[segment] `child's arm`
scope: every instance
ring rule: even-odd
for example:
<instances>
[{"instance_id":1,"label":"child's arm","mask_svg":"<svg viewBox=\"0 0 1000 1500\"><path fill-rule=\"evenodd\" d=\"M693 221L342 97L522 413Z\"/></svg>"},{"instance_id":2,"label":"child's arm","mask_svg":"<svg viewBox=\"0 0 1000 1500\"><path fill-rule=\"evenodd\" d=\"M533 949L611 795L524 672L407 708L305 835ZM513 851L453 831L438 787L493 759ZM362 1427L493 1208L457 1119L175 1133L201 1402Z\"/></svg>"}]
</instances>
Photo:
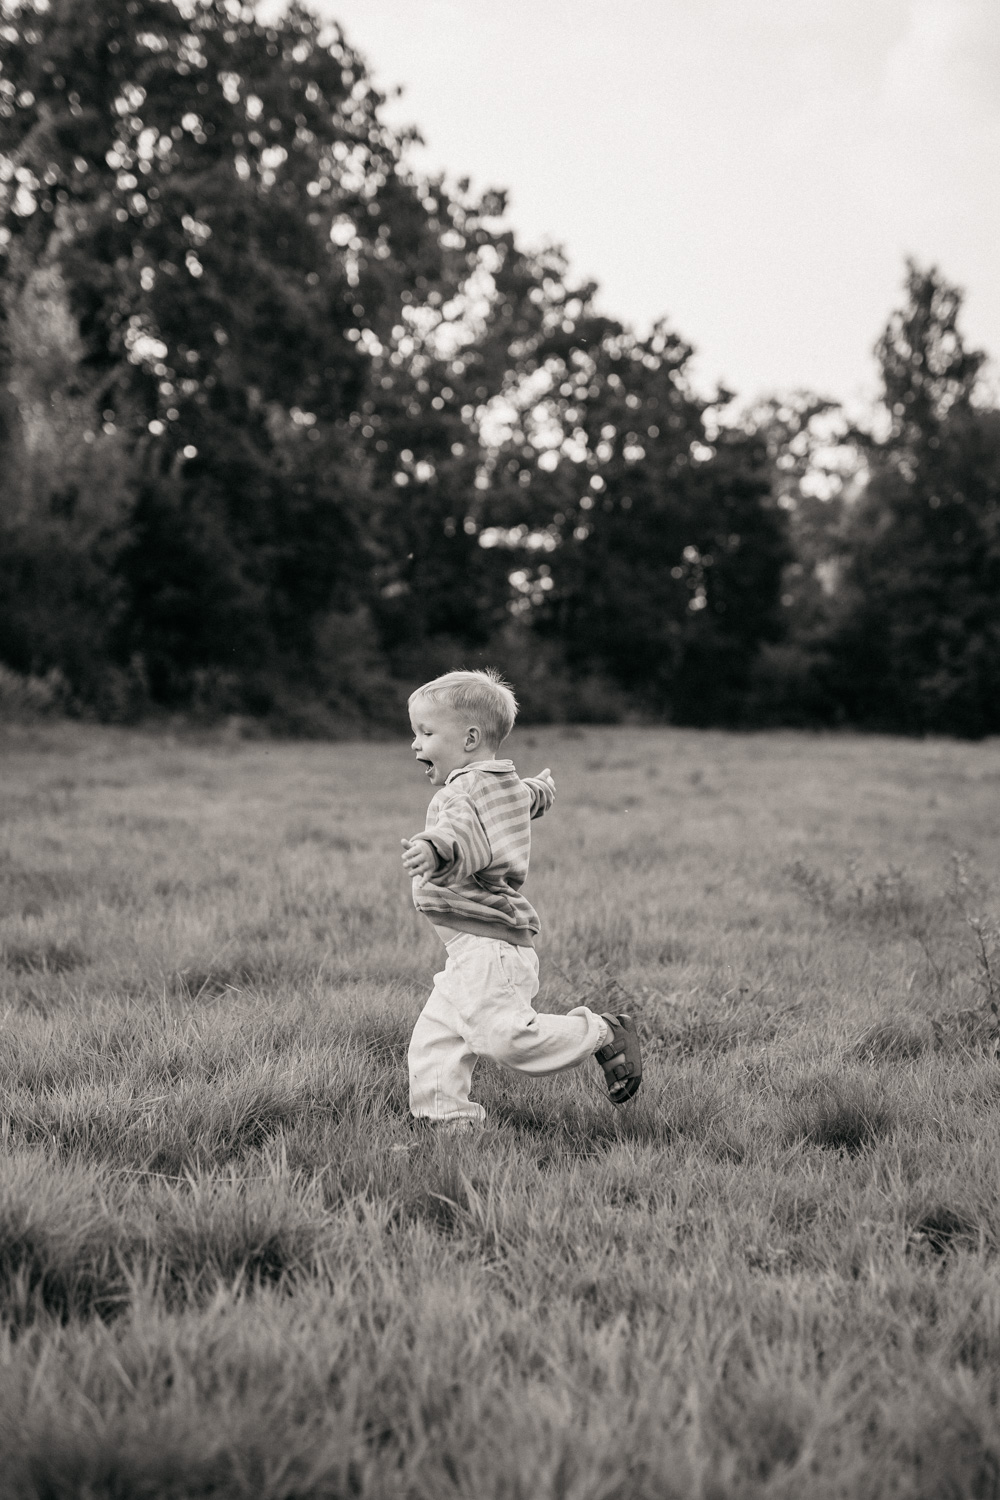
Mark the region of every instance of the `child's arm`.
<instances>
[{"instance_id":1,"label":"child's arm","mask_svg":"<svg viewBox=\"0 0 1000 1500\"><path fill-rule=\"evenodd\" d=\"M545 768L537 777L524 778L523 782L529 789L532 799L530 817L534 819L543 815L552 804L555 797L555 783L549 768Z\"/></svg>"},{"instance_id":2,"label":"child's arm","mask_svg":"<svg viewBox=\"0 0 1000 1500\"><path fill-rule=\"evenodd\" d=\"M415 835L405 843L403 861L409 873L427 883L447 885L487 868L493 857L488 835L471 800L466 795L457 795L448 804L443 815L433 828Z\"/></svg>"}]
</instances>

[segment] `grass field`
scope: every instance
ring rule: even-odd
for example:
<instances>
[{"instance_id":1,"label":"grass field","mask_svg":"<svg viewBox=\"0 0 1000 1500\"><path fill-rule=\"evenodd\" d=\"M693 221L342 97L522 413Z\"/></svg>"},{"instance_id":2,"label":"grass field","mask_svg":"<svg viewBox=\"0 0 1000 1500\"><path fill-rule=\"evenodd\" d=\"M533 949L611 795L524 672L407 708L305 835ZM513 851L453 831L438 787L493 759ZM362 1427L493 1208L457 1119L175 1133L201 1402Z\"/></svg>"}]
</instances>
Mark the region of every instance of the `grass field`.
<instances>
[{"instance_id":1,"label":"grass field","mask_svg":"<svg viewBox=\"0 0 1000 1500\"><path fill-rule=\"evenodd\" d=\"M420 827L428 792L404 745L233 744L58 726L4 731L0 743L0 1089L0 1494L7 1500L150 1496L437 1500L720 1500L724 1497L991 1497L1000 1494L1000 1070L993 1000L1000 1000L1000 745L627 729L519 731L511 750L525 775L552 765L559 801L536 830L528 893L542 914L542 1008L632 1006L643 1026L647 1082L633 1105L611 1109L596 1067L536 1083L483 1064L476 1081L490 1120L481 1134L443 1139L408 1122L404 1047L441 951L410 906L398 838Z\"/></svg>"}]
</instances>

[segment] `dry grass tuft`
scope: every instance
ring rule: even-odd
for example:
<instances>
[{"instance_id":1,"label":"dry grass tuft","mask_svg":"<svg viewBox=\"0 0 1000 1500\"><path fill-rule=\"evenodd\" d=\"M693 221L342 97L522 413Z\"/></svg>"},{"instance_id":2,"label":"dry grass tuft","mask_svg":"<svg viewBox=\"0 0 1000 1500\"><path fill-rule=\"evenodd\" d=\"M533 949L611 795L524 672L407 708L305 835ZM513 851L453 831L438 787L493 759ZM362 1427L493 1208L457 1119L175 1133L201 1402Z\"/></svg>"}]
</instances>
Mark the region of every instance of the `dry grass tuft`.
<instances>
[{"instance_id":1,"label":"dry grass tuft","mask_svg":"<svg viewBox=\"0 0 1000 1500\"><path fill-rule=\"evenodd\" d=\"M934 1046L940 1051L980 1053L995 1058L1000 1054L1000 1018L997 1001L992 1001L954 1011L941 1011L931 1018Z\"/></svg>"},{"instance_id":2,"label":"dry grass tuft","mask_svg":"<svg viewBox=\"0 0 1000 1500\"><path fill-rule=\"evenodd\" d=\"M949 1251L962 1248L972 1249L984 1242L984 1227L967 1205L959 1207L942 1203L935 1203L918 1210L909 1229L909 1248L914 1249L925 1249L936 1255L942 1255Z\"/></svg>"},{"instance_id":3,"label":"dry grass tuft","mask_svg":"<svg viewBox=\"0 0 1000 1500\"><path fill-rule=\"evenodd\" d=\"M86 966L89 957L79 944L73 943L44 942L39 944L25 943L7 943L0 950L0 963L16 973L39 974L62 974Z\"/></svg>"},{"instance_id":4,"label":"dry grass tuft","mask_svg":"<svg viewBox=\"0 0 1000 1500\"><path fill-rule=\"evenodd\" d=\"M819 1075L802 1082L786 1109L786 1139L790 1142L801 1140L826 1150L841 1151L853 1156L891 1133L895 1124L895 1112L889 1102L873 1085L858 1077Z\"/></svg>"},{"instance_id":5,"label":"dry grass tuft","mask_svg":"<svg viewBox=\"0 0 1000 1500\"><path fill-rule=\"evenodd\" d=\"M876 1063L897 1063L921 1057L933 1044L933 1032L930 1024L925 1020L904 1015L887 1017L865 1028L852 1047L853 1055L861 1060Z\"/></svg>"}]
</instances>

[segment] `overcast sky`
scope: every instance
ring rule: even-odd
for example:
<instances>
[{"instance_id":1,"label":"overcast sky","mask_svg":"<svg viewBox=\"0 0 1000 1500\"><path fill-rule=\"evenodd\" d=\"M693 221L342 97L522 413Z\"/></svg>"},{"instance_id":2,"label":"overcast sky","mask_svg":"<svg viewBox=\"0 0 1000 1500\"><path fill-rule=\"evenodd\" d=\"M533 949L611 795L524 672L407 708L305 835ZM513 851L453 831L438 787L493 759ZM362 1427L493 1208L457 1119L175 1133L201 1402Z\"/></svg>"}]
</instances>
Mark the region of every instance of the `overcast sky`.
<instances>
[{"instance_id":1,"label":"overcast sky","mask_svg":"<svg viewBox=\"0 0 1000 1500\"><path fill-rule=\"evenodd\" d=\"M900 295L905 255L935 263L967 292L964 325L969 341L1000 356L1000 0L312 0L322 13L339 19L383 89L405 87L387 116L419 126L427 144L415 158L422 167L510 189L510 223L525 244L562 243L576 272L600 281L602 308L641 330L661 315L697 348L701 381L724 381L746 400L765 391L806 386L851 402L876 388L871 346Z\"/></svg>"}]
</instances>

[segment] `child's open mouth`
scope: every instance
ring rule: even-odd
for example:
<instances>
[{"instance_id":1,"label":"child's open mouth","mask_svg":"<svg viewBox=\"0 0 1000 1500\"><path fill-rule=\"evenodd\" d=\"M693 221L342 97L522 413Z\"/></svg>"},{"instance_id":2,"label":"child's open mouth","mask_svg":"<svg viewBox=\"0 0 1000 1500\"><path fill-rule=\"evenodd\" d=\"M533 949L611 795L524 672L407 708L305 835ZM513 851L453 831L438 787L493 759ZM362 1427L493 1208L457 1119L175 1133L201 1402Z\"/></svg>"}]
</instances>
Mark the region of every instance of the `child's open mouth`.
<instances>
[{"instance_id":1,"label":"child's open mouth","mask_svg":"<svg viewBox=\"0 0 1000 1500\"><path fill-rule=\"evenodd\" d=\"M433 770L433 762L425 758L417 757L417 763L423 767L425 771L425 775L430 775Z\"/></svg>"}]
</instances>

